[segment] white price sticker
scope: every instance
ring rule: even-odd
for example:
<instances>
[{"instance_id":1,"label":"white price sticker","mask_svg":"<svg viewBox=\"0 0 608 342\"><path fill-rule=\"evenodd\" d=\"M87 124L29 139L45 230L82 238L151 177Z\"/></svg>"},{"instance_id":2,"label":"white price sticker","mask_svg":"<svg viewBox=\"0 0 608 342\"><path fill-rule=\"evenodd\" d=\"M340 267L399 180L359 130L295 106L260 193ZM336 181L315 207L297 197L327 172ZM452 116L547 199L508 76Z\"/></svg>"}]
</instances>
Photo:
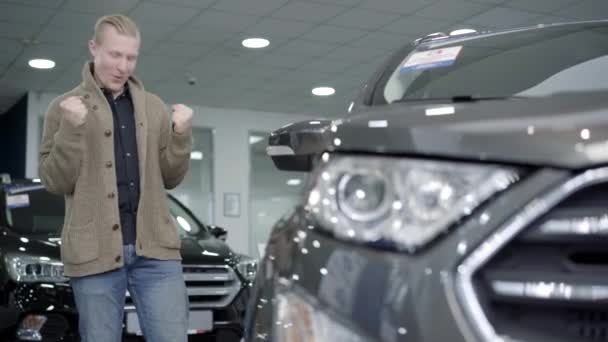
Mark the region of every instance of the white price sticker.
<instances>
[{"instance_id":1,"label":"white price sticker","mask_svg":"<svg viewBox=\"0 0 608 342\"><path fill-rule=\"evenodd\" d=\"M453 64L458 56L463 46L454 46L456 47L442 48L429 50L427 51L417 52L409 56L402 66L400 71L403 73L412 71L429 69L434 68L448 66Z\"/></svg>"},{"instance_id":2,"label":"white price sticker","mask_svg":"<svg viewBox=\"0 0 608 342\"><path fill-rule=\"evenodd\" d=\"M10 209L14 208L18 208L25 207L29 206L29 195L27 194L22 194L20 195L8 195L6 198L7 207Z\"/></svg>"}]
</instances>

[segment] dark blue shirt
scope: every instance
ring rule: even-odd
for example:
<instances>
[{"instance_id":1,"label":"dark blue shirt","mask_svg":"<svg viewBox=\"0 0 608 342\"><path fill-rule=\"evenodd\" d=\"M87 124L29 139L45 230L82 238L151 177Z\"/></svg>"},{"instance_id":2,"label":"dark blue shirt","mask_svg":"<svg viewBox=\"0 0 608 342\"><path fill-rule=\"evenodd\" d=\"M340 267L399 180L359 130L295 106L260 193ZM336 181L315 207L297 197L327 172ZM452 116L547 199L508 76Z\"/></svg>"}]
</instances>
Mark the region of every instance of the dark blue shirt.
<instances>
[{"instance_id":1,"label":"dark blue shirt","mask_svg":"<svg viewBox=\"0 0 608 342\"><path fill-rule=\"evenodd\" d=\"M125 91L120 95L114 99L113 95L109 91L102 89L105 96L111 108L113 114L115 166L117 182L119 211L124 245L131 244L135 244L136 236L136 221L140 192L140 182L137 147L135 118L133 102L128 87L125 87Z\"/></svg>"}]
</instances>

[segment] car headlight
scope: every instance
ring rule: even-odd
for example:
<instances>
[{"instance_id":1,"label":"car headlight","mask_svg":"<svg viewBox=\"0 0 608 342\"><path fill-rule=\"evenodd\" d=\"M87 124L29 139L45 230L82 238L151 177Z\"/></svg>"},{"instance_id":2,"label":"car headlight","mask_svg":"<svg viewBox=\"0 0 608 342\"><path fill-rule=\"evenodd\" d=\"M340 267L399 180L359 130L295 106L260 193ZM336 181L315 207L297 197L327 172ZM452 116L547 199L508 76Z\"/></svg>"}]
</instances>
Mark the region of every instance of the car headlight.
<instances>
[{"instance_id":1,"label":"car headlight","mask_svg":"<svg viewBox=\"0 0 608 342\"><path fill-rule=\"evenodd\" d=\"M28 255L12 253L8 253L5 257L5 263L9 276L16 282L67 282L68 280L64 275L64 266L60 261L54 260L47 257L40 257Z\"/></svg>"},{"instance_id":2,"label":"car headlight","mask_svg":"<svg viewBox=\"0 0 608 342\"><path fill-rule=\"evenodd\" d=\"M506 188L518 179L518 173L513 169L492 165L478 165L474 164L380 157L346 156L331 156L325 155L323 163L317 172L318 176L307 196L307 209L312 211L323 228L330 229L336 236L344 239L365 242L375 242L382 241L392 243L397 249L412 251L432 240L458 220L469 214L491 196Z\"/></svg>"},{"instance_id":3,"label":"car headlight","mask_svg":"<svg viewBox=\"0 0 608 342\"><path fill-rule=\"evenodd\" d=\"M329 315L316 304L314 304L314 299L304 294L303 291L294 292L294 288L276 294L276 302L274 316L276 324L274 324L274 331L275 340L285 342L308 341L312 342L331 341L346 341L359 342L370 341L361 334L353 327L348 327Z\"/></svg>"},{"instance_id":4,"label":"car headlight","mask_svg":"<svg viewBox=\"0 0 608 342\"><path fill-rule=\"evenodd\" d=\"M245 255L241 255L239 260L237 264L237 269L240 275L246 280L250 282L254 281L256 276L258 261Z\"/></svg>"}]
</instances>

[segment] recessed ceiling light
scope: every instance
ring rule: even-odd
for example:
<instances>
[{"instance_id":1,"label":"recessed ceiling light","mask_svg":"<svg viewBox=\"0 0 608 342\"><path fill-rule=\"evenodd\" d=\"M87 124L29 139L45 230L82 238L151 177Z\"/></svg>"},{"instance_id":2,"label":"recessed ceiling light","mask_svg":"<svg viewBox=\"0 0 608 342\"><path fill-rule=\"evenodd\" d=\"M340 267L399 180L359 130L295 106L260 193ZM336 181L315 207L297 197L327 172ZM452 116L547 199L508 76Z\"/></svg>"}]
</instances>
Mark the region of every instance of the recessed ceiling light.
<instances>
[{"instance_id":1,"label":"recessed ceiling light","mask_svg":"<svg viewBox=\"0 0 608 342\"><path fill-rule=\"evenodd\" d=\"M193 160L203 160L203 158L204 156L202 151L192 151L191 153L191 157L189 157Z\"/></svg>"},{"instance_id":2,"label":"recessed ceiling light","mask_svg":"<svg viewBox=\"0 0 608 342\"><path fill-rule=\"evenodd\" d=\"M297 186L301 184L301 180L299 179L289 179L286 183L287 185L292 186Z\"/></svg>"},{"instance_id":3,"label":"recessed ceiling light","mask_svg":"<svg viewBox=\"0 0 608 342\"><path fill-rule=\"evenodd\" d=\"M265 138L261 136L252 135L250 136L249 137L249 144L255 144L263 140Z\"/></svg>"},{"instance_id":4,"label":"recessed ceiling light","mask_svg":"<svg viewBox=\"0 0 608 342\"><path fill-rule=\"evenodd\" d=\"M317 87L313 89L312 90L312 94L316 95L317 96L329 96L335 94L335 89L331 87Z\"/></svg>"},{"instance_id":5,"label":"recessed ceiling light","mask_svg":"<svg viewBox=\"0 0 608 342\"><path fill-rule=\"evenodd\" d=\"M269 40L262 38L249 38L243 40L242 43L243 46L248 48L257 49L266 47L270 44Z\"/></svg>"},{"instance_id":6,"label":"recessed ceiling light","mask_svg":"<svg viewBox=\"0 0 608 342\"><path fill-rule=\"evenodd\" d=\"M55 67L55 62L51 60L47 59L31 59L28 63L29 66L33 68L40 69L51 69Z\"/></svg>"}]
</instances>

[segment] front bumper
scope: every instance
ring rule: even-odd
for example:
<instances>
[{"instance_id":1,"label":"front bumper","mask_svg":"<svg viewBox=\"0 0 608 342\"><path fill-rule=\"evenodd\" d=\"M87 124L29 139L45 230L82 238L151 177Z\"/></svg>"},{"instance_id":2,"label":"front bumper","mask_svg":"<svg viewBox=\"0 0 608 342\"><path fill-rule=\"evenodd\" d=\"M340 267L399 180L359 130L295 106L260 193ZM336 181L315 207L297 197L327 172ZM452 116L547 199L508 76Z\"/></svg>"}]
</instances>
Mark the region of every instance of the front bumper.
<instances>
[{"instance_id":1,"label":"front bumper","mask_svg":"<svg viewBox=\"0 0 608 342\"><path fill-rule=\"evenodd\" d=\"M546 169L530 175L493 200L483 205L451 232L414 254L386 251L335 239L324 232L303 208L299 208L291 217L276 225L270 237L265 258L260 264L246 324L246 341L277 341L273 332L277 329L275 300L278 292L295 288L314 298L322 309L364 335L369 341L466 342L479 341L471 331L472 322L462 314L461 304L454 294L456 272L461 262L494 231L536 197L569 177L570 172Z\"/></svg>"},{"instance_id":2,"label":"front bumper","mask_svg":"<svg viewBox=\"0 0 608 342\"><path fill-rule=\"evenodd\" d=\"M39 332L43 342L59 341L66 342L79 342L78 331L78 316L71 287L67 284L18 284L10 283L4 286L3 297L7 302L0 304L0 317L2 324L0 335L0 341L23 341L16 337L21 322L29 315L41 315L46 317L47 321ZM209 309L213 316L213 331L199 332L202 337L212 337L221 332L229 331L236 336L243 336L243 323L245 312L251 289L249 285L243 285L233 301L227 307ZM125 341L131 341L142 340L135 335L124 333Z\"/></svg>"},{"instance_id":3,"label":"front bumper","mask_svg":"<svg viewBox=\"0 0 608 342\"><path fill-rule=\"evenodd\" d=\"M78 341L78 318L72 291L68 283L30 283L18 284L11 282L4 286L3 295L5 301L2 305L2 311L6 312L11 318L10 323L3 326L2 333L2 341L21 341L17 335L21 322L31 315L38 315L46 317L46 321L39 332L43 342L58 341Z\"/></svg>"}]
</instances>

